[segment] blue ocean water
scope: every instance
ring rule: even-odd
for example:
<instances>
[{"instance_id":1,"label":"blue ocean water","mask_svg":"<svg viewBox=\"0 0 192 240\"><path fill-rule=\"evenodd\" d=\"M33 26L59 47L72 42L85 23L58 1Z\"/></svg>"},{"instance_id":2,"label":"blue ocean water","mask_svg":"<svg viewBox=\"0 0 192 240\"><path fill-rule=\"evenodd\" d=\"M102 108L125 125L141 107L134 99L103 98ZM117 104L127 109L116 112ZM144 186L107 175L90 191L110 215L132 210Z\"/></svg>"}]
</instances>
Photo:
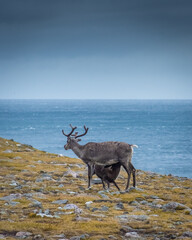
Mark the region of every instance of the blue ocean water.
<instances>
[{"instance_id":1,"label":"blue ocean water","mask_svg":"<svg viewBox=\"0 0 192 240\"><path fill-rule=\"evenodd\" d=\"M155 100L0 100L0 136L4 138L11 139L23 143L29 144L36 148L46 151L72 157L76 157L71 150L65 151L63 146L66 142L66 137L62 134L61 130L70 131L69 123L78 127L79 132L84 132L83 126L86 125L89 129L87 135L82 138L81 145L91 141L95 142L110 141L123 141L132 144L137 144L140 148L134 149L133 162L134 166L138 169L146 170L164 174L171 174L179 176L183 176L192 178L192 100L171 101Z\"/></svg>"}]
</instances>

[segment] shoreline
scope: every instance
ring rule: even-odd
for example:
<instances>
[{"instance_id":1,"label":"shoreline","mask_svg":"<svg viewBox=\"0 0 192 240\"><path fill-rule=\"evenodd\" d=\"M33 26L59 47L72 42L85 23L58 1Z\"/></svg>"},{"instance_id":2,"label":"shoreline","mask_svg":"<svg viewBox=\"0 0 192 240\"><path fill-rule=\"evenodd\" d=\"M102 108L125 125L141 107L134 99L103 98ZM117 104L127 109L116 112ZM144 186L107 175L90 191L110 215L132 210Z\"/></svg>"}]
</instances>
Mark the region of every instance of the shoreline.
<instances>
[{"instance_id":1,"label":"shoreline","mask_svg":"<svg viewBox=\"0 0 192 240\"><path fill-rule=\"evenodd\" d=\"M185 177L181 177L137 170L137 188L131 188L128 193L123 193L117 192L115 187L111 185L110 192L103 191L102 184L98 184L96 177L91 190L87 190L87 170L85 164L79 159L71 158L49 153L32 148L32 146L23 144L6 139L0 138L0 156L1 172L0 176L1 182L0 205L2 218L0 224L0 235L2 239L16 239L20 238L33 239L67 239L71 240L75 239L126 239L130 238L145 239L190 239L192 236L192 205L191 201L192 191L192 179ZM120 174L116 181L122 190L125 188L126 178L125 172L121 170ZM132 178L130 185L132 187Z\"/></svg>"}]
</instances>

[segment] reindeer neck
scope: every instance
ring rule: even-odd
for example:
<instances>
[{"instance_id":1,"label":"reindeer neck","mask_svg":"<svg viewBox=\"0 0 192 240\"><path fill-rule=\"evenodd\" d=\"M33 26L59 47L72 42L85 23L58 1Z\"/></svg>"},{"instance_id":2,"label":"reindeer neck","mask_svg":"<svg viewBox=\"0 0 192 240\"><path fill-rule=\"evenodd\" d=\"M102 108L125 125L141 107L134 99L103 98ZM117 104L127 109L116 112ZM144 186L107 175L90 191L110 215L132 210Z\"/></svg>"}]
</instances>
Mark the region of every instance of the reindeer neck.
<instances>
[{"instance_id":1,"label":"reindeer neck","mask_svg":"<svg viewBox=\"0 0 192 240\"><path fill-rule=\"evenodd\" d=\"M83 156L83 150L84 146L79 144L77 142L75 143L74 144L72 148L72 150L81 160Z\"/></svg>"}]
</instances>

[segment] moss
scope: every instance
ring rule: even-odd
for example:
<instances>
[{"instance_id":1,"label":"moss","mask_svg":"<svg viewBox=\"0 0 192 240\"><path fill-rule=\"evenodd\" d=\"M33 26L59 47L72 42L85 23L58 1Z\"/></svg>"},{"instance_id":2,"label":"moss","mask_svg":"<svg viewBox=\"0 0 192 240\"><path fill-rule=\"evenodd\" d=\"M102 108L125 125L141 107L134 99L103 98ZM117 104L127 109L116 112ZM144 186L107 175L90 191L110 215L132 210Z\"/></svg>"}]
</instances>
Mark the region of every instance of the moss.
<instances>
[{"instance_id":1,"label":"moss","mask_svg":"<svg viewBox=\"0 0 192 240\"><path fill-rule=\"evenodd\" d=\"M123 234L120 230L123 225L127 225L133 228L133 231L139 231L140 235L149 239L154 239L154 233L158 237L163 239L170 234L177 234L178 237L184 232L191 231L192 227L191 218L191 210L182 208L172 212L166 212L159 208L154 208L152 205L155 200L153 195L161 199L158 203L163 205L171 201L178 202L192 208L191 198L192 192L192 183L191 179L181 179L171 176L167 176L155 174L150 174L140 170L137 171L137 186L144 191L133 190L128 193L120 194L111 192L116 192L116 188L112 184L110 193L104 192L108 199L102 198L98 191L102 191L102 185L93 185L91 190L86 190L87 186L87 171L86 167L79 168L76 164L83 164L81 160L64 157L60 157L56 154L51 154L31 148L34 152L23 152L27 147L12 141L0 138L0 160L1 166L0 171L1 189L0 198L12 194L21 194L23 198L11 200L20 204L15 205L11 205L9 201L0 201L0 205L2 216L0 224L0 233L8 232L6 239L16 239L11 237L18 231L31 231L33 235L38 234L43 235L45 239L52 239L53 235L64 233L67 238L87 233L90 239L94 240L104 238L108 239L109 235L112 235L118 239L122 239ZM87 219L87 220L78 221L76 216L80 215L72 210L67 211L59 209L65 205L52 204L53 201L67 199L69 204L74 204L83 210L79 217ZM36 215L40 208L33 206L31 198L42 202L42 211L49 209L51 216L60 212L59 218L43 218ZM125 223L118 221L116 217L123 214L134 215L146 215L147 219L143 221L132 219ZM124 170L121 170L120 175L117 179L117 183L122 190L126 187L127 176ZM63 173L67 171L69 166L72 171L81 171L80 177L76 178L69 176L63 176ZM52 178L38 182L37 179L42 178L44 174L48 174ZM116 209L116 203L123 202L124 209ZM3 153L7 149L13 150L13 153ZM93 202L87 209L85 202ZM102 211L103 206L108 207L108 211ZM11 185L13 181L18 182L17 186ZM31 197L25 197L24 194L32 194ZM149 204L140 204L144 200ZM72 214L67 215L67 213L71 211ZM63 187L58 186L63 183ZM98 209L93 212L93 208ZM135 205L131 203L135 201ZM22 186L20 189L18 185Z\"/></svg>"}]
</instances>

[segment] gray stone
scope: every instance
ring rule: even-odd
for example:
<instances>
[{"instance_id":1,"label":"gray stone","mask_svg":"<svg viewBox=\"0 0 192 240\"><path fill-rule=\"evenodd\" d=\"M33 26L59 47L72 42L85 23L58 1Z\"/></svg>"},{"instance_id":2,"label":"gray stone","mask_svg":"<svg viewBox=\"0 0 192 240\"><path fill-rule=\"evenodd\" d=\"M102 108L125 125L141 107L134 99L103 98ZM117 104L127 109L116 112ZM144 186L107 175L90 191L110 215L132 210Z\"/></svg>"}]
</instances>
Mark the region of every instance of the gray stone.
<instances>
[{"instance_id":1,"label":"gray stone","mask_svg":"<svg viewBox=\"0 0 192 240\"><path fill-rule=\"evenodd\" d=\"M120 215L115 217L119 219L119 220L124 222L125 221L130 221L135 220L140 221L144 221L148 219L148 216L146 215L133 215L123 214L125 215Z\"/></svg>"},{"instance_id":2,"label":"gray stone","mask_svg":"<svg viewBox=\"0 0 192 240\"><path fill-rule=\"evenodd\" d=\"M80 240L80 236L73 236L75 237L71 237L70 240Z\"/></svg>"},{"instance_id":3,"label":"gray stone","mask_svg":"<svg viewBox=\"0 0 192 240\"><path fill-rule=\"evenodd\" d=\"M84 239L89 238L89 235L87 234L82 234L80 237L80 239Z\"/></svg>"},{"instance_id":4,"label":"gray stone","mask_svg":"<svg viewBox=\"0 0 192 240\"><path fill-rule=\"evenodd\" d=\"M86 239L90 236L88 234L84 234L80 236L75 236L70 238L70 240L79 240Z\"/></svg>"},{"instance_id":5,"label":"gray stone","mask_svg":"<svg viewBox=\"0 0 192 240\"><path fill-rule=\"evenodd\" d=\"M22 158L18 156L13 158L14 160L18 160L22 159Z\"/></svg>"},{"instance_id":6,"label":"gray stone","mask_svg":"<svg viewBox=\"0 0 192 240\"><path fill-rule=\"evenodd\" d=\"M11 201L15 199L21 199L22 198L22 194L18 194L20 193L16 194L11 194L8 196L7 196L0 198L0 200L7 201Z\"/></svg>"},{"instance_id":7,"label":"gray stone","mask_svg":"<svg viewBox=\"0 0 192 240\"><path fill-rule=\"evenodd\" d=\"M42 210L38 211L40 212L36 214L37 216L51 218L61 218L57 215L53 215L49 214L49 209L45 210L43 214Z\"/></svg>"},{"instance_id":8,"label":"gray stone","mask_svg":"<svg viewBox=\"0 0 192 240\"><path fill-rule=\"evenodd\" d=\"M86 207L89 208L90 208L92 203L93 203L93 201L89 201L85 203Z\"/></svg>"},{"instance_id":9,"label":"gray stone","mask_svg":"<svg viewBox=\"0 0 192 240\"><path fill-rule=\"evenodd\" d=\"M16 237L21 238L23 239L28 237L32 235L32 233L28 232L17 232L16 235Z\"/></svg>"},{"instance_id":10,"label":"gray stone","mask_svg":"<svg viewBox=\"0 0 192 240\"><path fill-rule=\"evenodd\" d=\"M44 240L44 237L42 235L38 234L39 235L35 235L33 239L34 240Z\"/></svg>"},{"instance_id":11,"label":"gray stone","mask_svg":"<svg viewBox=\"0 0 192 240\"><path fill-rule=\"evenodd\" d=\"M180 210L189 209L188 207L184 205L177 202L170 202L162 206L162 209L166 211Z\"/></svg>"},{"instance_id":12,"label":"gray stone","mask_svg":"<svg viewBox=\"0 0 192 240\"><path fill-rule=\"evenodd\" d=\"M67 205L62 208L62 209L67 210L72 210L73 209L75 213L81 213L82 212L82 208L81 210L77 205L73 204L67 204Z\"/></svg>"},{"instance_id":13,"label":"gray stone","mask_svg":"<svg viewBox=\"0 0 192 240\"><path fill-rule=\"evenodd\" d=\"M33 199L29 199L33 202L29 205L32 207L37 207L42 208L42 203L40 201Z\"/></svg>"},{"instance_id":14,"label":"gray stone","mask_svg":"<svg viewBox=\"0 0 192 240\"><path fill-rule=\"evenodd\" d=\"M12 180L11 184L8 185L12 186L17 186L18 184L16 181Z\"/></svg>"},{"instance_id":15,"label":"gray stone","mask_svg":"<svg viewBox=\"0 0 192 240\"><path fill-rule=\"evenodd\" d=\"M102 180L100 179L92 179L92 184L101 184L102 182Z\"/></svg>"},{"instance_id":16,"label":"gray stone","mask_svg":"<svg viewBox=\"0 0 192 240\"><path fill-rule=\"evenodd\" d=\"M79 177L78 176L78 174L70 169L69 167L68 170L68 171L64 173L64 176L71 176L75 178Z\"/></svg>"},{"instance_id":17,"label":"gray stone","mask_svg":"<svg viewBox=\"0 0 192 240\"><path fill-rule=\"evenodd\" d=\"M13 151L9 149L8 149L4 151L2 152L4 153L12 153Z\"/></svg>"},{"instance_id":18,"label":"gray stone","mask_svg":"<svg viewBox=\"0 0 192 240\"><path fill-rule=\"evenodd\" d=\"M120 210L124 209L123 203L121 202L120 202L116 204L115 208L116 210Z\"/></svg>"},{"instance_id":19,"label":"gray stone","mask_svg":"<svg viewBox=\"0 0 192 240\"><path fill-rule=\"evenodd\" d=\"M137 232L129 232L125 234L125 237L128 238L136 238L136 239L140 238L140 237Z\"/></svg>"},{"instance_id":20,"label":"gray stone","mask_svg":"<svg viewBox=\"0 0 192 240\"><path fill-rule=\"evenodd\" d=\"M192 232L188 231L186 232L184 232L183 235L184 237L188 237L192 238Z\"/></svg>"},{"instance_id":21,"label":"gray stone","mask_svg":"<svg viewBox=\"0 0 192 240\"><path fill-rule=\"evenodd\" d=\"M52 237L57 238L65 238L65 235L63 234L58 234L60 235L55 235Z\"/></svg>"},{"instance_id":22,"label":"gray stone","mask_svg":"<svg viewBox=\"0 0 192 240\"><path fill-rule=\"evenodd\" d=\"M56 204L60 205L65 204L69 201L65 199L63 200L57 200L52 202L52 204Z\"/></svg>"},{"instance_id":23,"label":"gray stone","mask_svg":"<svg viewBox=\"0 0 192 240\"><path fill-rule=\"evenodd\" d=\"M149 202L144 200L139 203L143 205L148 205Z\"/></svg>"},{"instance_id":24,"label":"gray stone","mask_svg":"<svg viewBox=\"0 0 192 240\"><path fill-rule=\"evenodd\" d=\"M143 192L144 190L140 188L134 187L130 187L129 191L128 189L129 192L133 191L137 190L135 191Z\"/></svg>"},{"instance_id":25,"label":"gray stone","mask_svg":"<svg viewBox=\"0 0 192 240\"><path fill-rule=\"evenodd\" d=\"M6 237L2 234L0 234L0 239L5 239Z\"/></svg>"},{"instance_id":26,"label":"gray stone","mask_svg":"<svg viewBox=\"0 0 192 240\"><path fill-rule=\"evenodd\" d=\"M103 191L99 191L98 193L101 197L105 199L109 199L109 197L103 193L105 192Z\"/></svg>"},{"instance_id":27,"label":"gray stone","mask_svg":"<svg viewBox=\"0 0 192 240\"><path fill-rule=\"evenodd\" d=\"M159 197L154 195L150 195L149 197L153 199L159 199Z\"/></svg>"},{"instance_id":28,"label":"gray stone","mask_svg":"<svg viewBox=\"0 0 192 240\"><path fill-rule=\"evenodd\" d=\"M93 212L101 210L98 208L93 207L95 208L92 208L91 212L92 211Z\"/></svg>"},{"instance_id":29,"label":"gray stone","mask_svg":"<svg viewBox=\"0 0 192 240\"><path fill-rule=\"evenodd\" d=\"M49 215L50 211L51 210L47 209L43 212L47 215Z\"/></svg>"},{"instance_id":30,"label":"gray stone","mask_svg":"<svg viewBox=\"0 0 192 240\"><path fill-rule=\"evenodd\" d=\"M136 201L131 201L129 204L133 206L141 205L140 204L140 203Z\"/></svg>"},{"instance_id":31,"label":"gray stone","mask_svg":"<svg viewBox=\"0 0 192 240\"><path fill-rule=\"evenodd\" d=\"M19 202L10 201L9 204L9 205L14 206L18 205L19 204L21 203Z\"/></svg>"},{"instance_id":32,"label":"gray stone","mask_svg":"<svg viewBox=\"0 0 192 240\"><path fill-rule=\"evenodd\" d=\"M109 235L108 238L113 240L117 240L117 238L115 236L111 235Z\"/></svg>"},{"instance_id":33,"label":"gray stone","mask_svg":"<svg viewBox=\"0 0 192 240\"><path fill-rule=\"evenodd\" d=\"M82 216L78 216L74 219L77 221L87 221L85 222L90 221L92 220L90 218L80 217Z\"/></svg>"},{"instance_id":34,"label":"gray stone","mask_svg":"<svg viewBox=\"0 0 192 240\"><path fill-rule=\"evenodd\" d=\"M105 206L102 206L100 210L102 211L106 211L105 212L109 210L109 207Z\"/></svg>"}]
</instances>

